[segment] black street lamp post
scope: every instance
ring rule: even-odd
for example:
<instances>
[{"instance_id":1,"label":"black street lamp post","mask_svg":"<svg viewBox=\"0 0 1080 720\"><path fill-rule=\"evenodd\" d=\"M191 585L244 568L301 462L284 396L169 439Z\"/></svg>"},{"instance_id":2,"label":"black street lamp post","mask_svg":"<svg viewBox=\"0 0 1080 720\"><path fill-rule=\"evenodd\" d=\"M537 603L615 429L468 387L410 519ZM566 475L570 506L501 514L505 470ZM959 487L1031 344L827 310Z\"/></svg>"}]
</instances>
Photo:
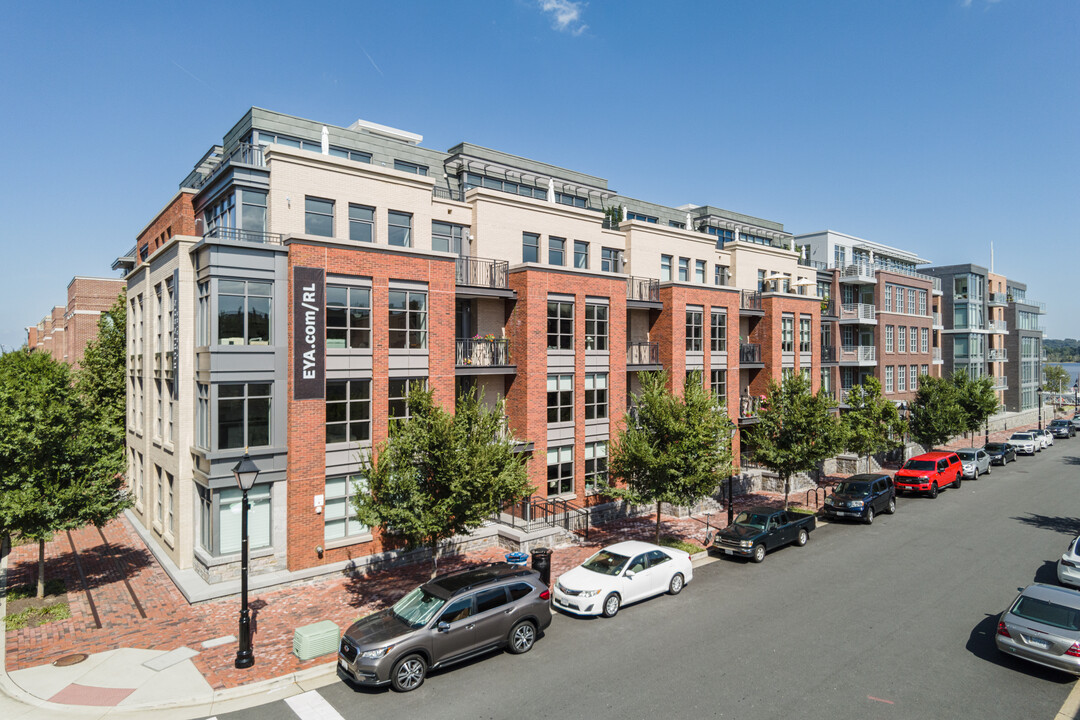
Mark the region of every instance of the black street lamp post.
<instances>
[{"instance_id":1,"label":"black street lamp post","mask_svg":"<svg viewBox=\"0 0 1080 720\"><path fill-rule=\"evenodd\" d=\"M733 525L733 488L734 474L728 476L727 508L728 526ZM729 450L737 430L732 428L729 435ZM740 456L742 453L742 448L740 444Z\"/></svg>"},{"instance_id":2,"label":"black street lamp post","mask_svg":"<svg viewBox=\"0 0 1080 720\"><path fill-rule=\"evenodd\" d=\"M1041 385L1037 387L1038 405L1038 428L1040 431L1043 429L1042 418L1042 395L1044 390Z\"/></svg>"},{"instance_id":3,"label":"black street lamp post","mask_svg":"<svg viewBox=\"0 0 1080 720\"><path fill-rule=\"evenodd\" d=\"M1076 412L1080 411L1080 377L1073 387L1074 393L1074 417Z\"/></svg>"},{"instance_id":4,"label":"black street lamp post","mask_svg":"<svg viewBox=\"0 0 1080 720\"><path fill-rule=\"evenodd\" d=\"M252 487L260 471L245 450L243 457L232 470L238 486L242 492L242 507L241 530L242 539L241 578L241 607L239 619L238 648L234 664L236 668L243 669L253 667L254 657L251 642L250 621L248 603L248 565L249 549L248 526L248 492Z\"/></svg>"}]
</instances>

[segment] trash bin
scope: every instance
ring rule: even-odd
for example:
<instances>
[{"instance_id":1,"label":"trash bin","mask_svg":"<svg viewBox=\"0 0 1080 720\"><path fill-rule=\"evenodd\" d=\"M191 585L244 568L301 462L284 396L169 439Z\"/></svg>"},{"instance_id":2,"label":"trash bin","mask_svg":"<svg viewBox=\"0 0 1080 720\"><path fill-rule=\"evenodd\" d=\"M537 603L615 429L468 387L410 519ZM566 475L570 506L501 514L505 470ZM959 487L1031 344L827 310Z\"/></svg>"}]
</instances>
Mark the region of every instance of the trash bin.
<instances>
[{"instance_id":1,"label":"trash bin","mask_svg":"<svg viewBox=\"0 0 1080 720\"><path fill-rule=\"evenodd\" d=\"M528 565L528 554L523 552L512 552L505 555L506 562L513 565L524 566Z\"/></svg>"},{"instance_id":2,"label":"trash bin","mask_svg":"<svg viewBox=\"0 0 1080 720\"><path fill-rule=\"evenodd\" d=\"M551 580L550 576L551 564L551 551L549 548L539 547L532 550L532 568L540 573L541 580L546 585L550 585Z\"/></svg>"}]
</instances>

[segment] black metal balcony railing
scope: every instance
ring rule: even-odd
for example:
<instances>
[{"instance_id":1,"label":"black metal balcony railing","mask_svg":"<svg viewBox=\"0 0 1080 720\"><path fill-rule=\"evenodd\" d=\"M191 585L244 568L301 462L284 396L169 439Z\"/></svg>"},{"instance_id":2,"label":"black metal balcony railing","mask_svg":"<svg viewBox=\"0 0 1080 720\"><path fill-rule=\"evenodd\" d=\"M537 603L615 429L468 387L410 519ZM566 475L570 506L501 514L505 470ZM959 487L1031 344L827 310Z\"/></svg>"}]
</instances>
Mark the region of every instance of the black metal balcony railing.
<instances>
[{"instance_id":1,"label":"black metal balcony railing","mask_svg":"<svg viewBox=\"0 0 1080 720\"><path fill-rule=\"evenodd\" d=\"M507 366L511 364L510 359L509 340L503 339L470 338L472 339L456 339L456 365L486 367Z\"/></svg>"},{"instance_id":2,"label":"black metal balcony railing","mask_svg":"<svg viewBox=\"0 0 1080 720\"><path fill-rule=\"evenodd\" d=\"M740 310L762 311L762 300L760 292L743 290L741 294L740 301Z\"/></svg>"},{"instance_id":3,"label":"black metal balcony railing","mask_svg":"<svg viewBox=\"0 0 1080 720\"><path fill-rule=\"evenodd\" d=\"M739 357L740 363L761 363L761 348L759 344L755 343L740 343L739 350Z\"/></svg>"},{"instance_id":4,"label":"black metal balcony railing","mask_svg":"<svg viewBox=\"0 0 1080 720\"><path fill-rule=\"evenodd\" d=\"M508 289L509 263L505 261L471 257L457 257L456 262L456 284L461 285L502 289Z\"/></svg>"},{"instance_id":5,"label":"black metal balcony railing","mask_svg":"<svg viewBox=\"0 0 1080 720\"><path fill-rule=\"evenodd\" d=\"M829 346L823 345L821 348L821 363L834 363L838 362L837 358L838 358L837 348L834 346Z\"/></svg>"},{"instance_id":6,"label":"black metal balcony railing","mask_svg":"<svg viewBox=\"0 0 1080 720\"><path fill-rule=\"evenodd\" d=\"M659 294L659 280L648 278L630 276L627 279L627 299L632 300L659 302Z\"/></svg>"},{"instance_id":7,"label":"black metal balcony railing","mask_svg":"<svg viewBox=\"0 0 1080 720\"><path fill-rule=\"evenodd\" d=\"M203 236L205 238L214 238L251 243L279 245L282 243L282 235L278 233L270 233L266 232L245 230L235 228L217 227L206 232Z\"/></svg>"},{"instance_id":8,"label":"black metal balcony railing","mask_svg":"<svg viewBox=\"0 0 1080 720\"><path fill-rule=\"evenodd\" d=\"M432 190L433 198L447 199L462 202L464 201L464 191L435 186Z\"/></svg>"},{"instance_id":9,"label":"black metal balcony railing","mask_svg":"<svg viewBox=\"0 0 1080 720\"><path fill-rule=\"evenodd\" d=\"M627 351L627 365L654 365L659 364L659 344L655 342L633 342L628 344Z\"/></svg>"},{"instance_id":10,"label":"black metal balcony railing","mask_svg":"<svg viewBox=\"0 0 1080 720\"><path fill-rule=\"evenodd\" d=\"M200 188L206 185L226 167L233 163L239 163L261 167L265 166L262 145L241 142L208 173L193 184L196 189Z\"/></svg>"},{"instance_id":11,"label":"black metal balcony railing","mask_svg":"<svg viewBox=\"0 0 1080 720\"><path fill-rule=\"evenodd\" d=\"M832 299L824 299L821 303L821 315L829 317L838 317L838 310L836 302Z\"/></svg>"}]
</instances>

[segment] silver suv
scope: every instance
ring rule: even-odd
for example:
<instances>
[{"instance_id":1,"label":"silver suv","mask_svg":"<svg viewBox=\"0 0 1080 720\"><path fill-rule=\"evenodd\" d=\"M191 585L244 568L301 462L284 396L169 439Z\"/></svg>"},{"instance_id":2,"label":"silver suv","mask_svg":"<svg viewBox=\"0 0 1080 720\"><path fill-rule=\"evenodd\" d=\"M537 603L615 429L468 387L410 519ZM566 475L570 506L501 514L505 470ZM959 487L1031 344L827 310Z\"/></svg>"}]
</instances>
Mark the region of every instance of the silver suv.
<instances>
[{"instance_id":1,"label":"silver suv","mask_svg":"<svg viewBox=\"0 0 1080 720\"><path fill-rule=\"evenodd\" d=\"M493 563L485 566L441 575L411 591L390 608L370 615L354 623L343 635L339 649L338 670L351 681L364 685L390 685L397 691L406 692L420 687L429 671L502 647L515 654L529 652L539 633L551 624L550 593L537 571L506 563Z\"/></svg>"}]
</instances>

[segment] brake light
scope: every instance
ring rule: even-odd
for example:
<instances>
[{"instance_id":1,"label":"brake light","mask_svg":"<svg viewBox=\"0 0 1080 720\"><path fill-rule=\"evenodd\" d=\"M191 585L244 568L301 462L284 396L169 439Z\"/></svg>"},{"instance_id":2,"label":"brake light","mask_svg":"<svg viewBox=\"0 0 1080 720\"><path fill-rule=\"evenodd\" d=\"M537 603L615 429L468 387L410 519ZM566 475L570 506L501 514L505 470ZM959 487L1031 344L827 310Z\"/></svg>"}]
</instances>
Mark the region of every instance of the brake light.
<instances>
[{"instance_id":1,"label":"brake light","mask_svg":"<svg viewBox=\"0 0 1080 720\"><path fill-rule=\"evenodd\" d=\"M997 630L997 634L1004 637L1011 638L1011 635L1003 621L999 621ZM1077 646L1074 644L1074 648Z\"/></svg>"},{"instance_id":2,"label":"brake light","mask_svg":"<svg viewBox=\"0 0 1080 720\"><path fill-rule=\"evenodd\" d=\"M544 590L540 595L540 599L545 600L549 600L551 595L549 590Z\"/></svg>"},{"instance_id":3,"label":"brake light","mask_svg":"<svg viewBox=\"0 0 1080 720\"><path fill-rule=\"evenodd\" d=\"M1080 657L1080 642L1076 642L1064 653L1069 656L1076 657Z\"/></svg>"}]
</instances>

